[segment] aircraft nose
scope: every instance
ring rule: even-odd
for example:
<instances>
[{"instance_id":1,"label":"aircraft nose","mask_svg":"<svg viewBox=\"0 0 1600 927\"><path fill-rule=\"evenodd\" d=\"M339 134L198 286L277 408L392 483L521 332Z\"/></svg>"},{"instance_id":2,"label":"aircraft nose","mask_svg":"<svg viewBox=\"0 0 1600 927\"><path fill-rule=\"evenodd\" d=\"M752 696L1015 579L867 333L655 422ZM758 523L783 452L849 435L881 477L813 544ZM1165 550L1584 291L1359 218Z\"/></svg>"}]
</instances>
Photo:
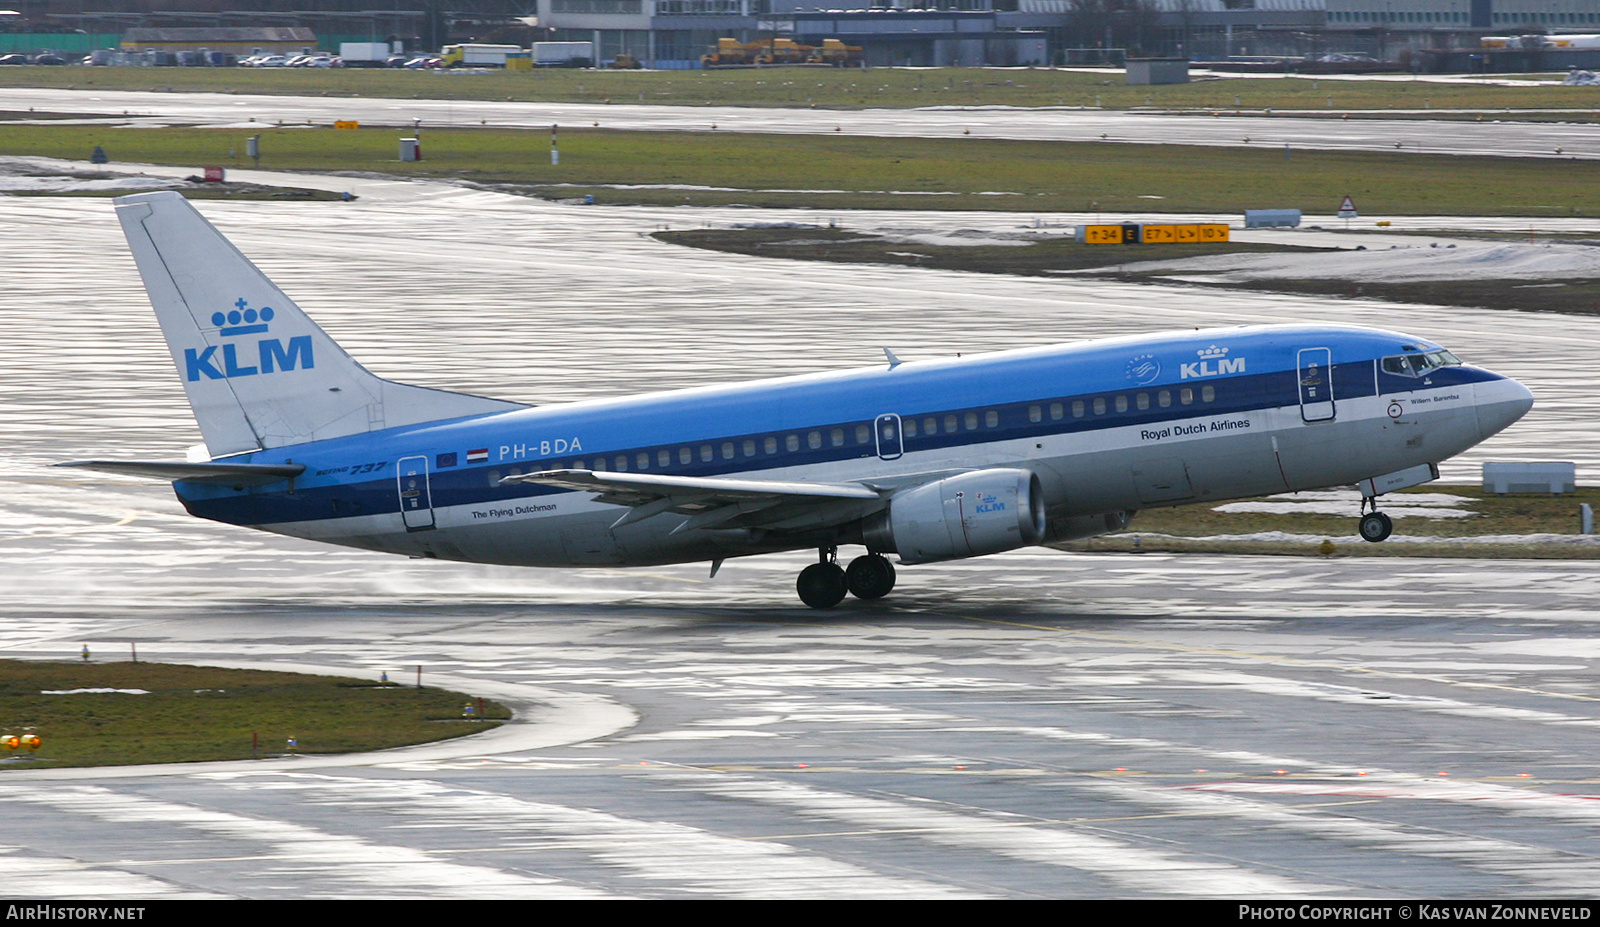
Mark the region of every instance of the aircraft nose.
<instances>
[{"instance_id":1,"label":"aircraft nose","mask_svg":"<svg viewBox=\"0 0 1600 927\"><path fill-rule=\"evenodd\" d=\"M1525 415L1535 403L1532 393L1520 382L1508 377L1477 384L1476 407L1481 437L1486 439L1511 425Z\"/></svg>"}]
</instances>

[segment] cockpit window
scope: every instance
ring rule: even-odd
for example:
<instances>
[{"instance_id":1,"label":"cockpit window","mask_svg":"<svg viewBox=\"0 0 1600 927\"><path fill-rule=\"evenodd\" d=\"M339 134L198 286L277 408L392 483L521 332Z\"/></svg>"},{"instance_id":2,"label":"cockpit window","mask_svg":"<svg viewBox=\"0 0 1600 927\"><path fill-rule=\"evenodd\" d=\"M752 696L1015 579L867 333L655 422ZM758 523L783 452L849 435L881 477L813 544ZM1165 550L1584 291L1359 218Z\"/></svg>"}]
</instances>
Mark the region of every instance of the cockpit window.
<instances>
[{"instance_id":1,"label":"cockpit window","mask_svg":"<svg viewBox=\"0 0 1600 927\"><path fill-rule=\"evenodd\" d=\"M1388 374L1413 377L1424 375L1430 371L1441 367L1461 365L1461 361L1448 351L1438 350L1425 353L1406 354L1387 357L1382 360L1382 369Z\"/></svg>"}]
</instances>

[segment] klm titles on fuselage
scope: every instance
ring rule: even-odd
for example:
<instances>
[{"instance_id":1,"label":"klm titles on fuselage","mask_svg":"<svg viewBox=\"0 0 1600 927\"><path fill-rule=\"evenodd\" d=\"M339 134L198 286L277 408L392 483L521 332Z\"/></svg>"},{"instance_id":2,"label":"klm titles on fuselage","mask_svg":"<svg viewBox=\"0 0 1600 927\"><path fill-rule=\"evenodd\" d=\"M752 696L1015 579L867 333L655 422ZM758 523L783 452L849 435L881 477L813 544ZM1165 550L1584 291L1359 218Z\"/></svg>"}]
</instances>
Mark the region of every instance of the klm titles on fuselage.
<instances>
[{"instance_id":1,"label":"klm titles on fuselage","mask_svg":"<svg viewBox=\"0 0 1600 927\"><path fill-rule=\"evenodd\" d=\"M1180 379L1212 377L1234 374L1243 374L1246 370L1246 358L1227 359L1229 348L1214 346L1195 352L1200 359L1195 362L1180 364Z\"/></svg>"},{"instance_id":2,"label":"klm titles on fuselage","mask_svg":"<svg viewBox=\"0 0 1600 927\"><path fill-rule=\"evenodd\" d=\"M197 350L191 348L184 351L185 373L187 381L195 382L201 379L225 379L294 370L314 368L313 342L310 335L290 337L286 343L278 338L263 338L256 341L253 357L246 346L244 357L240 357L240 346L249 343L231 341ZM211 320L224 338L266 333L275 314L271 307L249 308L246 300L239 298L233 311L212 313Z\"/></svg>"}]
</instances>

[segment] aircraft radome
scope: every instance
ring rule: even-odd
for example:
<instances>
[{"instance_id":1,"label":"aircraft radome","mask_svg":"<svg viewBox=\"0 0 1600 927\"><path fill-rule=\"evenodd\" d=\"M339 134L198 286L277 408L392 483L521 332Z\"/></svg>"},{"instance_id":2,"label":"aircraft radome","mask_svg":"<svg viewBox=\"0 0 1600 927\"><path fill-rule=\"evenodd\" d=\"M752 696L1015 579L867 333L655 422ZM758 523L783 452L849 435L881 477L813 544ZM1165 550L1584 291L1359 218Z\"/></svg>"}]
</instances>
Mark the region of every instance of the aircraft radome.
<instances>
[{"instance_id":1,"label":"aircraft radome","mask_svg":"<svg viewBox=\"0 0 1600 927\"><path fill-rule=\"evenodd\" d=\"M177 193L161 192L119 197L115 206L205 442L186 462L81 461L65 464L166 479L192 515L281 534L391 553L472 562L552 567L623 566L710 561L713 576L725 558L800 549L820 554L798 577L800 599L816 609L886 595L896 583L890 553L903 564L925 564L1083 538L1125 528L1136 510L1351 484L1362 487L1361 537L1381 542L1392 530L1375 497L1438 477L1437 464L1511 425L1533 405L1530 391L1513 379L1462 362L1439 344L1411 335L1345 326L1281 325L1153 334L901 364L887 349L885 363L872 368L539 407L399 384L373 376L353 360ZM843 569L835 562L840 546L866 548Z\"/></svg>"}]
</instances>

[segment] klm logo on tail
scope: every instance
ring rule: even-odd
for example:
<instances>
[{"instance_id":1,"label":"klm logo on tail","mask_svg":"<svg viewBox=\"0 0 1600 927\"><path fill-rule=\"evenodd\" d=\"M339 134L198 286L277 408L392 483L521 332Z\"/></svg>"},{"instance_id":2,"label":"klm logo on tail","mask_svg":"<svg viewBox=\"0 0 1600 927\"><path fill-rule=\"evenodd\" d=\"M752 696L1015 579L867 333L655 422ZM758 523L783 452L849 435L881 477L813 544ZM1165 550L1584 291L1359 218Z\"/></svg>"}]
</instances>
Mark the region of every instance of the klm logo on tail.
<instances>
[{"instance_id":1,"label":"klm logo on tail","mask_svg":"<svg viewBox=\"0 0 1600 927\"><path fill-rule=\"evenodd\" d=\"M210 346L202 350L184 349L186 378L192 383L201 379L225 379L294 370L314 368L313 343L309 334L289 338L287 344L276 338L261 338L255 341L254 354L248 349L249 341L228 341L219 346ZM249 308L246 300L239 298L233 311L212 313L211 320L224 338L236 338L248 335L266 334L275 314L271 307ZM245 357L240 358L242 345Z\"/></svg>"}]
</instances>

